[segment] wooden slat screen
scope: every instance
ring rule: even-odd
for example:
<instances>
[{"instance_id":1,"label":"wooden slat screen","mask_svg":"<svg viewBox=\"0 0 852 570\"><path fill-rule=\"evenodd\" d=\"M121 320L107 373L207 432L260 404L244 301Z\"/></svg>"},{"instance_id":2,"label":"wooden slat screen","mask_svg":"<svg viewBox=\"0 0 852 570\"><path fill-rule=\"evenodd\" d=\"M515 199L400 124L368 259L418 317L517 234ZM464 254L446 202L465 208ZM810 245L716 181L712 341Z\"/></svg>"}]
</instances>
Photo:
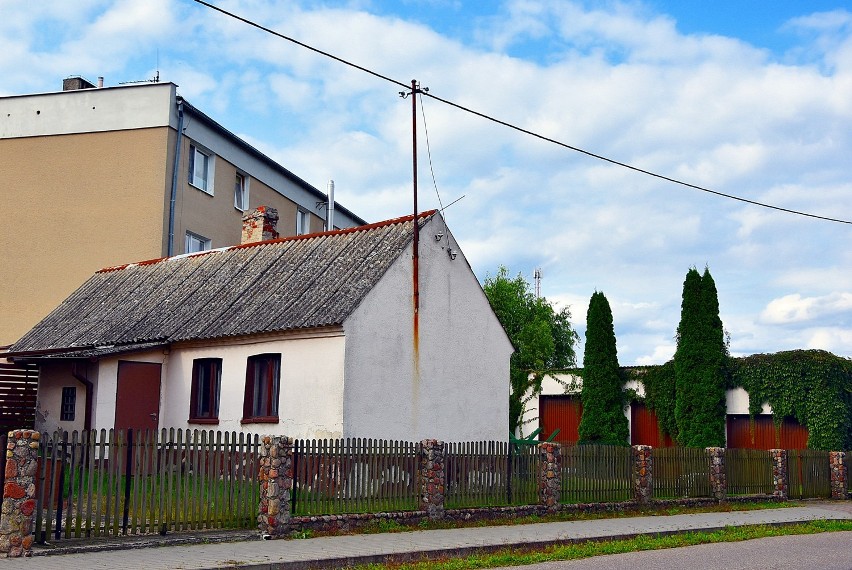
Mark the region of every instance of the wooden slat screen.
<instances>
[{"instance_id":1,"label":"wooden slat screen","mask_svg":"<svg viewBox=\"0 0 852 570\"><path fill-rule=\"evenodd\" d=\"M37 396L38 370L37 365L27 364L14 364L0 359L0 431L5 432L14 429L34 429L35 409Z\"/></svg>"}]
</instances>

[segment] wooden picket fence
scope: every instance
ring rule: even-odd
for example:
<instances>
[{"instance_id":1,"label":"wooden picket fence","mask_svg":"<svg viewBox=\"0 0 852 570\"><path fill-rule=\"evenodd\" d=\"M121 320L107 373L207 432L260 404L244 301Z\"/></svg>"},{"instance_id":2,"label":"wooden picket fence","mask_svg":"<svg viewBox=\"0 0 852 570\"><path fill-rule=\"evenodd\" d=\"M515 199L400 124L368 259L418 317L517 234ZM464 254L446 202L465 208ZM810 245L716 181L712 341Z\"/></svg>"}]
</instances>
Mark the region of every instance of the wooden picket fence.
<instances>
[{"instance_id":1,"label":"wooden picket fence","mask_svg":"<svg viewBox=\"0 0 852 570\"><path fill-rule=\"evenodd\" d=\"M675 447L662 447L653 449L653 497L657 499L707 497L711 496L710 477L710 463L706 450L699 448Z\"/></svg>"},{"instance_id":2,"label":"wooden picket fence","mask_svg":"<svg viewBox=\"0 0 852 570\"><path fill-rule=\"evenodd\" d=\"M292 513L298 515L380 512L414 510L418 509L419 493L417 471L417 444L410 442L353 438L329 440L296 440L294 444L294 487L292 497Z\"/></svg>"},{"instance_id":3,"label":"wooden picket fence","mask_svg":"<svg viewBox=\"0 0 852 570\"><path fill-rule=\"evenodd\" d=\"M486 441L472 442L447 443L445 449L445 470L446 474L445 503L447 508L483 507L530 504L537 502L539 467L539 458L538 449L533 446L508 444L508 442Z\"/></svg>"},{"instance_id":4,"label":"wooden picket fence","mask_svg":"<svg viewBox=\"0 0 852 570\"><path fill-rule=\"evenodd\" d=\"M805 449L801 450L788 450L788 491L790 498L796 499L813 498L829 498L831 494L831 477L829 457L829 451L812 450Z\"/></svg>"},{"instance_id":5,"label":"wooden picket fence","mask_svg":"<svg viewBox=\"0 0 852 570\"><path fill-rule=\"evenodd\" d=\"M774 493L773 472L773 463L770 451L741 448L728 448L725 453L727 491L729 495L766 494Z\"/></svg>"},{"instance_id":6,"label":"wooden picket fence","mask_svg":"<svg viewBox=\"0 0 852 570\"><path fill-rule=\"evenodd\" d=\"M40 542L65 538L91 537L221 528L252 528L256 526L259 487L257 482L259 437L242 433L164 429L159 431L127 430L57 432L43 438L39 453L36 500L35 537Z\"/></svg>"},{"instance_id":7,"label":"wooden picket fence","mask_svg":"<svg viewBox=\"0 0 852 570\"><path fill-rule=\"evenodd\" d=\"M632 481L632 451L630 447L624 446L578 444L562 447L562 475L561 502L568 503L616 502L630 500L633 496Z\"/></svg>"}]
</instances>

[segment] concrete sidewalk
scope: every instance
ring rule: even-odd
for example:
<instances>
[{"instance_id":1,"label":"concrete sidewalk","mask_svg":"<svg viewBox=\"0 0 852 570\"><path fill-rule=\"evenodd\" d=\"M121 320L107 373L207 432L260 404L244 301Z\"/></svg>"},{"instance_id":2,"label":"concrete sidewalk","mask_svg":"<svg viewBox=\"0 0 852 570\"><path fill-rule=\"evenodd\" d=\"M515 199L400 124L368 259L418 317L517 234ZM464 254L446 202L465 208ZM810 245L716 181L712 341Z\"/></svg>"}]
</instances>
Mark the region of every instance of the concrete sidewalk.
<instances>
[{"instance_id":1,"label":"concrete sidewalk","mask_svg":"<svg viewBox=\"0 0 852 570\"><path fill-rule=\"evenodd\" d=\"M300 540L263 541L258 539L193 545L149 547L58 555L40 555L27 559L10 559L0 562L0 568L25 568L44 570L102 569L107 570L142 568L147 570L174 569L194 570L226 568L265 569L341 568L350 565L374 562L410 560L425 557L463 555L478 551L518 547L544 546L557 543L632 537L642 534L669 534L693 530L713 530L725 527L767 524L789 524L824 519L852 520L852 504L820 502L799 507L748 511L703 513L663 516L645 516L508 526L481 527L380 534L332 536Z\"/></svg>"}]
</instances>

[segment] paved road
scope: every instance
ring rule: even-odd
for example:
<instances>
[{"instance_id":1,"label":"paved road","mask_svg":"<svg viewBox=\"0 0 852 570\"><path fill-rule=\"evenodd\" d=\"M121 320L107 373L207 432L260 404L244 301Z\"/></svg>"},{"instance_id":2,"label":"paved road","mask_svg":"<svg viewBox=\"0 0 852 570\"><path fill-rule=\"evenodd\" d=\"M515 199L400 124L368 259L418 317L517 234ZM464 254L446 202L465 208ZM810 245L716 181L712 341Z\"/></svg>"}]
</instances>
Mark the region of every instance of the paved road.
<instances>
[{"instance_id":1,"label":"paved road","mask_svg":"<svg viewBox=\"0 0 852 570\"><path fill-rule=\"evenodd\" d=\"M645 570L680 570L685 569L730 570L852 570L852 532L840 532L808 535L771 537L735 543L708 544L681 548L603 556L574 561L554 562L524 566L522 570L634 570L638 568Z\"/></svg>"}]
</instances>

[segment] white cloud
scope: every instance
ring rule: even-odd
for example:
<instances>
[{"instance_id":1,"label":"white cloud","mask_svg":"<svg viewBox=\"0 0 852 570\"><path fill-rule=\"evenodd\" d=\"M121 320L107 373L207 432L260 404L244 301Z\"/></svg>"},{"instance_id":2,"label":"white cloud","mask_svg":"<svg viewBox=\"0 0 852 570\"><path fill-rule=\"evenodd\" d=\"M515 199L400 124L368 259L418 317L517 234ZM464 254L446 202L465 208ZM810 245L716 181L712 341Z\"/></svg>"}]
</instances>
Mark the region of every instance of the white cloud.
<instances>
[{"instance_id":1,"label":"white cloud","mask_svg":"<svg viewBox=\"0 0 852 570\"><path fill-rule=\"evenodd\" d=\"M760 317L762 322L769 324L778 325L807 322L827 316L839 316L852 310L852 293L842 292L836 292L828 295L817 297L804 297L798 293L788 295L772 300L765 308Z\"/></svg>"}]
</instances>

